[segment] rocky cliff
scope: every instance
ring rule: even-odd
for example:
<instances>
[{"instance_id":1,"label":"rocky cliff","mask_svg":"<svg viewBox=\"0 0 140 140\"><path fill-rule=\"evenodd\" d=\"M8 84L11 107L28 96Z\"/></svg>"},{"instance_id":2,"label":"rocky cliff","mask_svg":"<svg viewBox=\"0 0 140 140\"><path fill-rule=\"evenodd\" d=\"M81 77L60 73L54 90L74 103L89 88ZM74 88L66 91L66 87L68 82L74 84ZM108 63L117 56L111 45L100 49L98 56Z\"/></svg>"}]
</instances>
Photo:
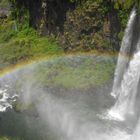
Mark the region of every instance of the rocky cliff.
<instances>
[{"instance_id":1,"label":"rocky cliff","mask_svg":"<svg viewBox=\"0 0 140 140\"><path fill-rule=\"evenodd\" d=\"M40 35L54 35L62 46L65 51L69 51L86 50L88 51L93 49L106 50L119 50L120 46L120 41L121 41L124 29L131 8L127 9L123 9L118 7L116 8L111 0L103 1L105 0L94 0L96 1L88 0L10 0L12 7L12 16L20 23L24 23L26 20L29 24L29 26L34 28L38 31Z\"/></svg>"}]
</instances>

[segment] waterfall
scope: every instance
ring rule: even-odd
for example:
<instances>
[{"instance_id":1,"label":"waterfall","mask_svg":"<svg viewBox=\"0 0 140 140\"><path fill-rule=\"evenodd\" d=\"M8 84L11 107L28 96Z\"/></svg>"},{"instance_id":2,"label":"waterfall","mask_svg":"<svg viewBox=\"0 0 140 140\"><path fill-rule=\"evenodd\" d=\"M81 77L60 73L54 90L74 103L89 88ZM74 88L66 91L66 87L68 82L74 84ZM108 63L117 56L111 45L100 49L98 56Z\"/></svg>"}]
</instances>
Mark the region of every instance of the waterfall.
<instances>
[{"instance_id":1,"label":"waterfall","mask_svg":"<svg viewBox=\"0 0 140 140\"><path fill-rule=\"evenodd\" d=\"M140 138L140 132L139 134L140 130L140 118L137 125L137 126L132 136L131 136L130 140L139 140Z\"/></svg>"},{"instance_id":2,"label":"waterfall","mask_svg":"<svg viewBox=\"0 0 140 140\"><path fill-rule=\"evenodd\" d=\"M109 111L109 114L114 117L121 120L124 120L125 115L128 114L134 114L134 105L137 92L137 91L140 75L139 71L140 67L140 51L136 52L138 53L135 53L133 58L130 62L128 69L124 75L120 88L119 87L118 92L119 96L117 101L113 108Z\"/></svg>"},{"instance_id":3,"label":"waterfall","mask_svg":"<svg viewBox=\"0 0 140 140\"><path fill-rule=\"evenodd\" d=\"M139 140L140 136L140 132L139 134L140 130L140 121L139 119L138 125L135 131L130 140Z\"/></svg>"},{"instance_id":4,"label":"waterfall","mask_svg":"<svg viewBox=\"0 0 140 140\"><path fill-rule=\"evenodd\" d=\"M128 54L129 54L132 43L133 31L133 27L135 22L136 12L135 8L134 8L131 13L130 16L125 32L122 42L120 51L119 55L116 69L115 74L114 82L113 87L111 94L114 97L118 96L118 89L120 86L121 80L122 82L122 77L127 68L129 60L129 58Z\"/></svg>"},{"instance_id":5,"label":"waterfall","mask_svg":"<svg viewBox=\"0 0 140 140\"><path fill-rule=\"evenodd\" d=\"M115 73L115 78L113 87L111 95L118 98L115 104L111 109L109 112L109 116L113 117L115 119L124 120L126 115L130 114L133 115L134 113L134 109L135 101L137 93L138 86L140 75L139 71L140 67L140 51L138 51L138 49L140 45L140 38L139 38L135 41L138 43L134 44L133 45L133 40L132 36L134 36L134 25L136 17L136 13L135 9L133 9L130 16L128 23L123 40L118 59L117 67ZM128 55L132 52L133 56L132 58ZM132 49L135 50L137 50L136 51L133 55Z\"/></svg>"}]
</instances>

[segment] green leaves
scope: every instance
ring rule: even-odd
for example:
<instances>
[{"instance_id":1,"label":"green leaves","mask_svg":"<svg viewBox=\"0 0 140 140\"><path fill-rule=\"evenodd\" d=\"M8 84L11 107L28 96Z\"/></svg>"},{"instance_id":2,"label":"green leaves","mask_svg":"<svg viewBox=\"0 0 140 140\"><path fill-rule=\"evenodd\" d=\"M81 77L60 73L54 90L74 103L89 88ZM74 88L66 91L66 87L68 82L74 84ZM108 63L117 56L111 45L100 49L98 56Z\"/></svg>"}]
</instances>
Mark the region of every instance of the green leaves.
<instances>
[{"instance_id":1,"label":"green leaves","mask_svg":"<svg viewBox=\"0 0 140 140\"><path fill-rule=\"evenodd\" d=\"M140 13L140 0L136 0L136 4L138 9L139 15Z\"/></svg>"},{"instance_id":2,"label":"green leaves","mask_svg":"<svg viewBox=\"0 0 140 140\"><path fill-rule=\"evenodd\" d=\"M117 9L121 8L120 7L124 9L131 9L135 4L140 14L140 0L123 0L125 1L121 0L116 0L116 1L112 0L112 3L114 1L114 7Z\"/></svg>"}]
</instances>

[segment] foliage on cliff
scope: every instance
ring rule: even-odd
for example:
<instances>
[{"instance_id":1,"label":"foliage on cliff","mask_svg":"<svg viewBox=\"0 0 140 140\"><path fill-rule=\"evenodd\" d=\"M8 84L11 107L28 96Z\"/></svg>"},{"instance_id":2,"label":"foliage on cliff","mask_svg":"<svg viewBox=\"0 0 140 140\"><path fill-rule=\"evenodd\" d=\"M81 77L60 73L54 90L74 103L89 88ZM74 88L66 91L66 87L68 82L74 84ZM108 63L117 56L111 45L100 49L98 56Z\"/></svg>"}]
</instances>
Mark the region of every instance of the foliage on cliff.
<instances>
[{"instance_id":1,"label":"foliage on cliff","mask_svg":"<svg viewBox=\"0 0 140 140\"><path fill-rule=\"evenodd\" d=\"M115 1L111 0L60 0L9 0L11 7L11 14L10 18L6 19L0 19L0 46L1 58L0 60L2 64L9 63L16 63L18 60L27 59L31 57L50 54L64 51L88 51L96 49L102 51L114 51L119 50L120 44L130 11L135 3L137 3L137 7L139 6L138 1L127 0L123 4L123 2L119 0ZM1 0L0 3L2 5L6 5L7 0ZM56 44L56 40L60 44L61 48ZM53 42L49 40L53 37Z\"/></svg>"},{"instance_id":2,"label":"foliage on cliff","mask_svg":"<svg viewBox=\"0 0 140 140\"><path fill-rule=\"evenodd\" d=\"M90 50L90 49L103 47L105 45L101 44L104 42L102 40L103 32L101 31L103 26L103 20L105 16L104 10L99 3L95 2L90 2L90 4L89 5L89 1L82 5L78 6L74 11L67 13L67 19L64 26L64 33L62 37L61 35L63 42L62 40L62 45L63 45L65 50L68 49L74 49L72 50L83 49ZM101 41L99 46L97 46L97 42L100 40ZM106 42L107 44L107 41Z\"/></svg>"},{"instance_id":3,"label":"foliage on cliff","mask_svg":"<svg viewBox=\"0 0 140 140\"><path fill-rule=\"evenodd\" d=\"M125 1L115 0L117 1L111 0L66 0L68 1L62 0L22 0L10 0L12 7L12 15L19 23L28 21L29 26L34 28L42 35L48 35L52 34L56 35L60 43L65 51L71 51L84 50L88 51L92 49L98 49L102 51L105 50L119 50L120 44L122 37L124 29L130 10L136 2L138 7L139 0L129 0Z\"/></svg>"},{"instance_id":4,"label":"foliage on cliff","mask_svg":"<svg viewBox=\"0 0 140 140\"><path fill-rule=\"evenodd\" d=\"M28 27L28 25L24 24L24 26L20 27L17 28L16 23L16 22L10 19L2 19L4 20L0 20L0 70L3 68L12 64L15 64L20 61L25 61L31 59L42 57L49 55L59 54L63 52L61 48L57 45L56 41L52 39L44 37L42 37L39 35L38 35L37 31L32 28Z\"/></svg>"},{"instance_id":5,"label":"foliage on cliff","mask_svg":"<svg viewBox=\"0 0 140 140\"><path fill-rule=\"evenodd\" d=\"M135 5L140 13L140 1L138 0L123 0L125 1L121 0L117 0L114 4L115 7L117 8L122 7L123 9L127 9L131 8Z\"/></svg>"},{"instance_id":6,"label":"foliage on cliff","mask_svg":"<svg viewBox=\"0 0 140 140\"><path fill-rule=\"evenodd\" d=\"M64 25L64 31L63 35L61 35L60 39L61 44L64 48L64 50L72 51L79 50L84 50L88 51L92 49L97 49L101 51L108 50L113 51L119 50L120 44L123 34L124 29L126 25L129 12L127 9L121 9L115 8L115 4L108 1L99 0L91 1L93 0L88 0L79 5L73 11L69 11L67 14L66 21Z\"/></svg>"}]
</instances>

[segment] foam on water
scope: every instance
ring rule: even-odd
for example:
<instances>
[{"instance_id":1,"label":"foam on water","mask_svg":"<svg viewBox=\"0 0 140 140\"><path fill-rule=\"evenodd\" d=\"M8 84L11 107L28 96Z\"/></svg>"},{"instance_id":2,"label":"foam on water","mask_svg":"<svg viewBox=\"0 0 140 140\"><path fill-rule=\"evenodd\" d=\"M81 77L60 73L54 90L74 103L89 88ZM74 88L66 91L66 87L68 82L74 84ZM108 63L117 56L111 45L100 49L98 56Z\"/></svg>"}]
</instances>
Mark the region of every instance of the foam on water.
<instances>
[{"instance_id":1,"label":"foam on water","mask_svg":"<svg viewBox=\"0 0 140 140\"><path fill-rule=\"evenodd\" d=\"M123 116L122 117L118 111L117 113L115 109L115 111L113 110L109 110L107 116L108 114L108 118L112 120L120 121L124 121L125 119Z\"/></svg>"},{"instance_id":2,"label":"foam on water","mask_svg":"<svg viewBox=\"0 0 140 140\"><path fill-rule=\"evenodd\" d=\"M11 96L7 93L7 89L0 89L0 112L5 112L7 108L11 108L12 110L12 102L15 102L16 101L16 97L18 97L18 95L16 94L12 96Z\"/></svg>"}]
</instances>

